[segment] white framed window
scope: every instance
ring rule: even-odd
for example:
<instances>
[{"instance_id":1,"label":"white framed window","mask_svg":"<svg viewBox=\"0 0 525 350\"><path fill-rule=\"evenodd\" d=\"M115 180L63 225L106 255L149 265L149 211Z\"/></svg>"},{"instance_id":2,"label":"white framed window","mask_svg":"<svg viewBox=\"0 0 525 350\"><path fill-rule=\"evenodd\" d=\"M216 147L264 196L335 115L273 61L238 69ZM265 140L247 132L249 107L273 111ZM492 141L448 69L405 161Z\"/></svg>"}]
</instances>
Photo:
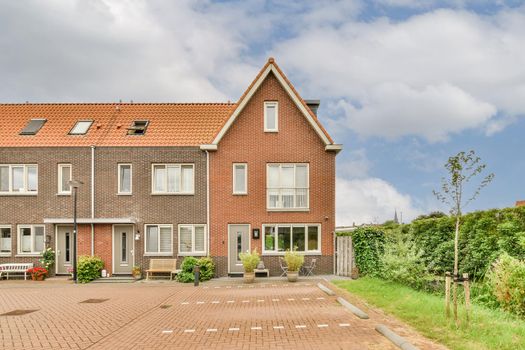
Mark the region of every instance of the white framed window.
<instances>
[{"instance_id":1,"label":"white framed window","mask_svg":"<svg viewBox=\"0 0 525 350\"><path fill-rule=\"evenodd\" d=\"M7 195L12 194L16 195L21 194L27 194L36 195L38 191L38 165L12 164L0 164L0 195Z\"/></svg>"},{"instance_id":2,"label":"white framed window","mask_svg":"<svg viewBox=\"0 0 525 350\"><path fill-rule=\"evenodd\" d=\"M12 245L12 239L11 226L7 225L0 225L0 256L2 256L11 255Z\"/></svg>"},{"instance_id":3,"label":"white framed window","mask_svg":"<svg viewBox=\"0 0 525 350\"><path fill-rule=\"evenodd\" d=\"M194 164L152 164L152 194L194 194Z\"/></svg>"},{"instance_id":4,"label":"white framed window","mask_svg":"<svg viewBox=\"0 0 525 350\"><path fill-rule=\"evenodd\" d=\"M69 134L72 135L84 135L87 133L91 126L93 122L92 120L79 120L81 121L77 121L73 128L70 130Z\"/></svg>"},{"instance_id":5,"label":"white framed window","mask_svg":"<svg viewBox=\"0 0 525 350\"><path fill-rule=\"evenodd\" d=\"M173 256L173 225L169 224L146 224L144 229L145 235L145 255L154 256Z\"/></svg>"},{"instance_id":6,"label":"white framed window","mask_svg":"<svg viewBox=\"0 0 525 350\"><path fill-rule=\"evenodd\" d=\"M247 177L248 165L245 163L233 163L233 194L238 195L244 195L248 193L247 186Z\"/></svg>"},{"instance_id":7,"label":"white framed window","mask_svg":"<svg viewBox=\"0 0 525 350\"><path fill-rule=\"evenodd\" d=\"M294 250L308 254L321 254L321 224L265 224L263 227L263 254L283 254L288 250Z\"/></svg>"},{"instance_id":8,"label":"white framed window","mask_svg":"<svg viewBox=\"0 0 525 350\"><path fill-rule=\"evenodd\" d=\"M206 239L207 235L206 230L206 225L202 224L180 224L179 227L178 245L179 247L179 255L206 255Z\"/></svg>"},{"instance_id":9,"label":"white framed window","mask_svg":"<svg viewBox=\"0 0 525 350\"><path fill-rule=\"evenodd\" d=\"M61 194L71 194L71 185L68 183L71 181L72 177L72 165L70 164L59 164L58 167L58 193Z\"/></svg>"},{"instance_id":10,"label":"white framed window","mask_svg":"<svg viewBox=\"0 0 525 350\"><path fill-rule=\"evenodd\" d=\"M132 195L132 164L118 164L118 195Z\"/></svg>"},{"instance_id":11,"label":"white framed window","mask_svg":"<svg viewBox=\"0 0 525 350\"><path fill-rule=\"evenodd\" d=\"M264 101L264 132L278 132L278 101Z\"/></svg>"},{"instance_id":12,"label":"white framed window","mask_svg":"<svg viewBox=\"0 0 525 350\"><path fill-rule=\"evenodd\" d=\"M23 255L41 255L45 247L45 225L18 225L18 254Z\"/></svg>"},{"instance_id":13,"label":"white framed window","mask_svg":"<svg viewBox=\"0 0 525 350\"><path fill-rule=\"evenodd\" d=\"M305 163L295 163L289 164L271 163L267 165L267 206L268 210L284 211L289 210L308 210L309 206L309 165Z\"/></svg>"}]
</instances>

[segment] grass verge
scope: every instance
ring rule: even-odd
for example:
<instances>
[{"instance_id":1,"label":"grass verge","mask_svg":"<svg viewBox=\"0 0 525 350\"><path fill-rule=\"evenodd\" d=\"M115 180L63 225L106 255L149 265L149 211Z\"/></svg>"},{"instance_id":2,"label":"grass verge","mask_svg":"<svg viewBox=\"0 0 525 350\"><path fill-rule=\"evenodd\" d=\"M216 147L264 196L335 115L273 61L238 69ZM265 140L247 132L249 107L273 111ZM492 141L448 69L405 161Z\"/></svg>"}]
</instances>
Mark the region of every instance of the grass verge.
<instances>
[{"instance_id":1,"label":"grass verge","mask_svg":"<svg viewBox=\"0 0 525 350\"><path fill-rule=\"evenodd\" d=\"M470 327L466 325L463 305L459 305L461 325L457 330L453 318L447 319L444 313L444 297L414 290L402 285L374 278L366 278L350 281L334 281L335 285L347 290L370 304L382 309L407 323L424 335L441 343L452 349L506 349L510 350L525 349L525 322L503 311L490 309L477 305L472 305Z\"/></svg>"}]
</instances>

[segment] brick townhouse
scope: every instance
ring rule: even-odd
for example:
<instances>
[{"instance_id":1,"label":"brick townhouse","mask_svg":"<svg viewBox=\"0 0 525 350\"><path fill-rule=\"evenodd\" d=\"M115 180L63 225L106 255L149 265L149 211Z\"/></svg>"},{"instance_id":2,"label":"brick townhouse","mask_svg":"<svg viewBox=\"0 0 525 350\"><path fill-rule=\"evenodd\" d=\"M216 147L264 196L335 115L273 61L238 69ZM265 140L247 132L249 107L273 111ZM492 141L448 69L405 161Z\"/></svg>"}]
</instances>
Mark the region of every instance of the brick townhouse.
<instances>
[{"instance_id":1,"label":"brick townhouse","mask_svg":"<svg viewBox=\"0 0 525 350\"><path fill-rule=\"evenodd\" d=\"M318 261L317 273L330 273L333 268L333 233L335 226L335 156L342 148L334 143L316 117L318 102L305 103L273 60L269 60L237 103L0 104L0 262L36 262L45 246L57 251L56 274L64 274L71 265L72 255L73 203L70 179L82 182L78 188L78 253L100 256L110 274L129 274L134 264L146 269L150 258L159 257L212 256L217 264L217 276L243 272L237 259L240 251L257 247L272 274L279 274L278 257L287 249L294 247Z\"/></svg>"}]
</instances>

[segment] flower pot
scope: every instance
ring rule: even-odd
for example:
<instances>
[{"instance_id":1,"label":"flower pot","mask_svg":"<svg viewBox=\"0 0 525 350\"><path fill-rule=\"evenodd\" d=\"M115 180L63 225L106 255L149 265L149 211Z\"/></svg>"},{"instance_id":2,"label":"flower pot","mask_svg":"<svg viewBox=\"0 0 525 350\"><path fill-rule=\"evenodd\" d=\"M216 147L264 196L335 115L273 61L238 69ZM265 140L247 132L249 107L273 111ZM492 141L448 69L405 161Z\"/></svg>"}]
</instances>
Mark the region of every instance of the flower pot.
<instances>
[{"instance_id":1,"label":"flower pot","mask_svg":"<svg viewBox=\"0 0 525 350\"><path fill-rule=\"evenodd\" d=\"M289 271L287 273L287 277L289 282L296 282L298 278L298 272L296 271L293 272Z\"/></svg>"},{"instance_id":2,"label":"flower pot","mask_svg":"<svg viewBox=\"0 0 525 350\"><path fill-rule=\"evenodd\" d=\"M253 272L244 272L244 283L253 283L255 279L255 273Z\"/></svg>"},{"instance_id":3,"label":"flower pot","mask_svg":"<svg viewBox=\"0 0 525 350\"><path fill-rule=\"evenodd\" d=\"M45 275L32 275L32 280L35 281L43 281L45 279Z\"/></svg>"}]
</instances>

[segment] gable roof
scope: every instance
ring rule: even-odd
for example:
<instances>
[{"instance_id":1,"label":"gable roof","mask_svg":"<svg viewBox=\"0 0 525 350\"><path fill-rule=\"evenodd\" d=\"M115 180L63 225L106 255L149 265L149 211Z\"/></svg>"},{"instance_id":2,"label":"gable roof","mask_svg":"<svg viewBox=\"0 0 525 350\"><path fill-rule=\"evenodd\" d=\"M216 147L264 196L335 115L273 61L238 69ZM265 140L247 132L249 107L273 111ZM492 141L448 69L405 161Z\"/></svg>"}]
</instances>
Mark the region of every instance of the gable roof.
<instances>
[{"instance_id":1,"label":"gable roof","mask_svg":"<svg viewBox=\"0 0 525 350\"><path fill-rule=\"evenodd\" d=\"M307 105L305 101L300 96L292 84L287 78L271 56L266 63L241 97L237 103L235 109L230 117L218 132L211 145L218 145L220 141L224 136L235 120L262 83L270 73L273 73L277 79L310 124L314 129L326 146L336 146L328 133L321 124L316 116ZM334 147L329 147L326 149L333 148Z\"/></svg>"},{"instance_id":2,"label":"gable roof","mask_svg":"<svg viewBox=\"0 0 525 350\"><path fill-rule=\"evenodd\" d=\"M236 105L231 103L194 103L184 104L162 103L116 103L96 104L83 103L79 104L0 104L0 147L45 147L98 146L199 146L212 140L217 131L229 117ZM26 126L29 120L39 118L48 120L35 135L20 135L20 131ZM148 127L144 135L128 135L127 131L135 120L149 120ZM81 120L94 120L86 135L70 135L69 133L76 123Z\"/></svg>"}]
</instances>

